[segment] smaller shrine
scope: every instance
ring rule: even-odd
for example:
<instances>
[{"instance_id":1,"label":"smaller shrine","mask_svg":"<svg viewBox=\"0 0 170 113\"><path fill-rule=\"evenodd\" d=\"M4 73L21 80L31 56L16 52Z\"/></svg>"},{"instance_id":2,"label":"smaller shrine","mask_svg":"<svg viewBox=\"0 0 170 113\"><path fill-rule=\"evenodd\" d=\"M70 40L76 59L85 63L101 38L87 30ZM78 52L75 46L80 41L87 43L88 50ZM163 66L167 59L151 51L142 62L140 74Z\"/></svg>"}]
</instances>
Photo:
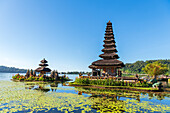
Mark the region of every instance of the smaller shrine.
<instances>
[{"instance_id":1,"label":"smaller shrine","mask_svg":"<svg viewBox=\"0 0 170 113\"><path fill-rule=\"evenodd\" d=\"M48 64L47 65L48 61L46 60L45 59L45 58L39 62L42 62L38 65L41 67L39 67L34 71L39 72L40 72L40 75L43 75L47 73L47 72L51 72L51 69L47 68Z\"/></svg>"}]
</instances>

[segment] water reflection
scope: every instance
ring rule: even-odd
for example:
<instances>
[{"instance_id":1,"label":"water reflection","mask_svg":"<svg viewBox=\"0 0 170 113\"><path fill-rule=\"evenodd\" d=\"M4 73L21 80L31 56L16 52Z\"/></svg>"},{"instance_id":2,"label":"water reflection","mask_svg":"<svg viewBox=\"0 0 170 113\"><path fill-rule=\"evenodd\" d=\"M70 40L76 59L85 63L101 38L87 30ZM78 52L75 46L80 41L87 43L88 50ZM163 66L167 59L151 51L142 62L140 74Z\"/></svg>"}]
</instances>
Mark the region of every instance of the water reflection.
<instances>
[{"instance_id":1,"label":"water reflection","mask_svg":"<svg viewBox=\"0 0 170 113\"><path fill-rule=\"evenodd\" d=\"M166 93L155 93L141 92L143 93L136 91L120 90L116 90L100 89L90 88L76 87L76 90L78 90L78 95L89 94L91 94L92 95L88 98L94 102L91 107L92 108L98 110L96 111L105 112L126 112L134 112L143 111L150 112L159 111L163 110L162 108L157 109L157 106L161 106L154 103L149 102L147 101L143 101L147 99L147 98L151 100L153 99L160 100L166 99L164 98L169 97L170 97L170 94ZM165 110L169 111L170 109L170 107L165 106L168 108L164 110L167 111ZM162 105L162 107L166 107L164 106Z\"/></svg>"},{"instance_id":2,"label":"water reflection","mask_svg":"<svg viewBox=\"0 0 170 113\"><path fill-rule=\"evenodd\" d=\"M137 91L123 90L113 90L107 89L91 88L79 87L75 87L75 90L79 92L77 92L78 95L87 94L91 94L94 98L95 96L98 97L106 97L110 98L114 97L118 98L122 97L131 98L139 101L140 103L140 98L143 98L139 96L143 95L147 95L148 99L154 99L156 98L158 100L162 100L166 98L164 97L170 97L170 93L166 92L167 93L163 92L141 92ZM47 92L52 91L56 92L59 85L60 84L63 86L67 86L65 84L67 83L61 83L56 82L54 83L25 83L25 89L40 90L38 91ZM61 89L62 88L58 89L61 90Z\"/></svg>"},{"instance_id":3,"label":"water reflection","mask_svg":"<svg viewBox=\"0 0 170 113\"><path fill-rule=\"evenodd\" d=\"M158 100L162 100L166 98L164 97L170 97L170 93L166 92L149 92L151 93L147 92L132 91L128 90L115 90L103 89L91 88L75 87L79 92L78 94L83 94L81 93L88 94L92 94L93 96L94 98L94 96L101 97L108 97L110 98L115 97L113 98L117 97L118 98L123 97L135 99L139 101L140 103L140 98L143 98L139 96L148 95L146 96L150 99L154 99L156 98Z\"/></svg>"},{"instance_id":4,"label":"water reflection","mask_svg":"<svg viewBox=\"0 0 170 113\"><path fill-rule=\"evenodd\" d=\"M56 92L57 88L59 83L58 82L48 83L43 83L33 82L35 83L31 82L33 83L29 82L26 82L25 85L25 89L38 90L38 91L47 92L51 91L54 92L52 91Z\"/></svg>"}]
</instances>

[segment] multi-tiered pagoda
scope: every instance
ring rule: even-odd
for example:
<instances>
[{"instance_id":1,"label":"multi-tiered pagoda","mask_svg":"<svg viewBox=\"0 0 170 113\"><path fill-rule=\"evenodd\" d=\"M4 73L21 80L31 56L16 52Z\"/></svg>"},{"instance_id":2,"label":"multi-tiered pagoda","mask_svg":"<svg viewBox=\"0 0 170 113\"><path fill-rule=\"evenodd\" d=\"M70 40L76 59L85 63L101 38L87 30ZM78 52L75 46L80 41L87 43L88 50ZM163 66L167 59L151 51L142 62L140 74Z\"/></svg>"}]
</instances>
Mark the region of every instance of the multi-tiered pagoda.
<instances>
[{"instance_id":1,"label":"multi-tiered pagoda","mask_svg":"<svg viewBox=\"0 0 170 113\"><path fill-rule=\"evenodd\" d=\"M43 75L47 73L47 72L51 72L51 69L47 68L48 64L47 65L48 61L46 60L45 59L45 58L39 62L42 62L38 65L41 67L39 67L34 71L40 72L41 75Z\"/></svg>"},{"instance_id":2,"label":"multi-tiered pagoda","mask_svg":"<svg viewBox=\"0 0 170 113\"><path fill-rule=\"evenodd\" d=\"M102 49L103 54L99 55L99 57L103 58L100 60L98 60L92 63L93 64L88 67L92 69L92 75L95 76L99 75L99 76L103 75L103 76L107 75L108 76L116 76L117 74L117 69L124 67L124 63L116 59L120 58L119 57L118 54L115 54L119 51L116 50L115 40L112 27L112 23L109 21L107 24L105 36L104 45L103 44L104 49Z\"/></svg>"}]
</instances>

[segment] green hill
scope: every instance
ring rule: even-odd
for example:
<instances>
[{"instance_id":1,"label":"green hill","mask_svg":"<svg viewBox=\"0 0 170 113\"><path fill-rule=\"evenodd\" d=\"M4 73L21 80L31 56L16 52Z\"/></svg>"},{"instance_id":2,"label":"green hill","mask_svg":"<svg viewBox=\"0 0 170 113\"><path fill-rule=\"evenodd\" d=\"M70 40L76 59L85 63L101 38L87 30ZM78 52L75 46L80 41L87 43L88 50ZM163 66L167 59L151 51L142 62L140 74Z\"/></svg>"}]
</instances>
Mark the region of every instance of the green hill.
<instances>
[{"instance_id":1,"label":"green hill","mask_svg":"<svg viewBox=\"0 0 170 113\"><path fill-rule=\"evenodd\" d=\"M25 69L21 69L13 67L0 66L0 72L3 73L1 72L6 73L26 73L27 70Z\"/></svg>"},{"instance_id":2,"label":"green hill","mask_svg":"<svg viewBox=\"0 0 170 113\"><path fill-rule=\"evenodd\" d=\"M143 73L142 68L146 66L147 63L152 63L156 61L158 61L163 64L167 64L170 68L170 60L149 60L145 61L137 61L134 63L126 63L124 68L122 70L123 72L128 73L135 73L144 74L144 71ZM170 70L168 72L170 75Z\"/></svg>"}]
</instances>

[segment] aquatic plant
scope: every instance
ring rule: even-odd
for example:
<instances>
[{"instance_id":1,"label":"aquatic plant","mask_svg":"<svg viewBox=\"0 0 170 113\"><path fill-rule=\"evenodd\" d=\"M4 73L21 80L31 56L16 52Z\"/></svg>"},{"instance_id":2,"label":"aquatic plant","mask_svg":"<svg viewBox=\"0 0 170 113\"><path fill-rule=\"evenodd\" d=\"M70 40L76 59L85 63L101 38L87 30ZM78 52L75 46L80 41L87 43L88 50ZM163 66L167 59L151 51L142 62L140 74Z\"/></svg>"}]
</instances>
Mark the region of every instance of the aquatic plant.
<instances>
[{"instance_id":1,"label":"aquatic plant","mask_svg":"<svg viewBox=\"0 0 170 113\"><path fill-rule=\"evenodd\" d=\"M136 112L140 111L145 112L170 112L170 105L166 105L158 103L154 103L149 101L143 101L139 102L138 100L132 99L119 100L118 98L109 98L106 96L98 96L92 95L86 96L69 93L58 93L50 91L49 90L46 86L48 86L49 85L45 82L40 83L34 82L26 82L25 84L20 82L19 82L0 81L0 112L4 113L9 112L9 113L14 112L47 112L51 113L52 111L57 112L89 112L123 112L121 111L130 112ZM133 97L133 95L136 96L140 93L129 92L131 91L126 91L122 93L118 90L117 92L113 91L114 92L109 93L113 95L114 94L125 95ZM42 85L40 86L45 88L40 90L35 90L25 89L26 86L29 86L37 84ZM63 87L56 88L54 86L53 91L54 89L65 90L74 90L74 88L61 88ZM103 89L103 94L109 94L106 90ZM96 91L91 89L90 89L90 91ZM100 90L101 89L97 89L95 90ZM146 97L141 97L144 98Z\"/></svg>"},{"instance_id":2,"label":"aquatic plant","mask_svg":"<svg viewBox=\"0 0 170 113\"><path fill-rule=\"evenodd\" d=\"M36 112L41 111L46 112L54 109L55 107L57 110L58 111L67 111L72 112L76 110L85 111L91 111L90 104L91 106L91 100L88 99L88 98L81 95L78 96L77 94L67 93L58 93L50 92L46 93L38 90L33 90L25 89L24 85L21 83L5 82L0 82L1 88L4 88L0 90L0 112L17 112L21 111L26 112Z\"/></svg>"}]
</instances>

